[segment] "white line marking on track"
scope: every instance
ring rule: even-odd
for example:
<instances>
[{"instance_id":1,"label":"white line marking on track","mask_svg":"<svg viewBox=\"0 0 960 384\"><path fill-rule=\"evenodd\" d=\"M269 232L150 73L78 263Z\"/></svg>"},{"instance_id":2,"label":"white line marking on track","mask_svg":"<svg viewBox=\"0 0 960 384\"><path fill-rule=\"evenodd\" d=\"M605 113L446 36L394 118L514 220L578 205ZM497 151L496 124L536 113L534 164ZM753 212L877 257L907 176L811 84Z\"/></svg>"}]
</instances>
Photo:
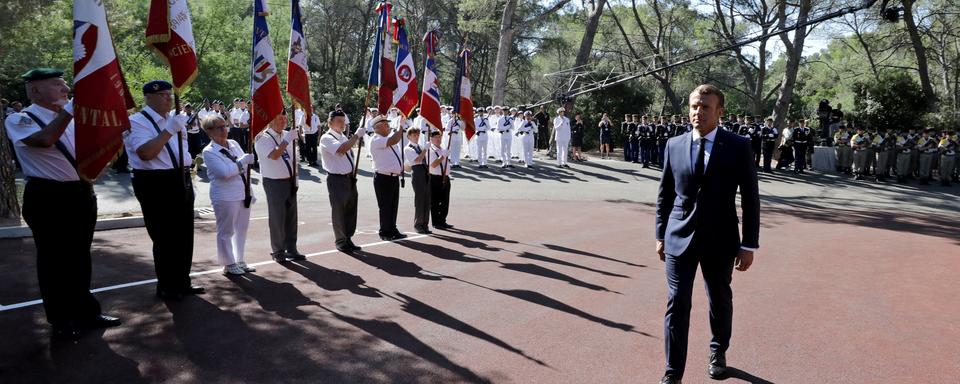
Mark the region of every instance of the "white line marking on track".
<instances>
[{"instance_id":1,"label":"white line marking on track","mask_svg":"<svg viewBox=\"0 0 960 384\"><path fill-rule=\"evenodd\" d=\"M110 286L93 289L89 292L97 293L144 285L157 283L157 279L144 280L126 283ZM0 305L0 312L3 312L26 307L42 304L42 299L28 301L7 305ZM222 272L222 268L217 268L204 271L194 272L189 275L192 277L213 274ZM340 252L334 249L308 254L304 256L311 257ZM407 232L411 236L398 241L416 240L421 238L430 236ZM380 241L361 245L363 247L370 247L392 243L395 241ZM253 267L277 263L276 261L270 260L249 264Z\"/></svg>"}]
</instances>

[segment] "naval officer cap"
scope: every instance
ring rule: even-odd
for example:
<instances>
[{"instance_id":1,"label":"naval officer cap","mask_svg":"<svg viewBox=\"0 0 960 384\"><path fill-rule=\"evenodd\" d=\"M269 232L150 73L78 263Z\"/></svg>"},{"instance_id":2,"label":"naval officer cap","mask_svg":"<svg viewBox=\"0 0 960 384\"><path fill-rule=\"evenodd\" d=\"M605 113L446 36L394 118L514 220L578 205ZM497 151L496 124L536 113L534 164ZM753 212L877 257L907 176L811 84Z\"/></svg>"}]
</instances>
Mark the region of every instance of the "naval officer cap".
<instances>
[{"instance_id":1,"label":"naval officer cap","mask_svg":"<svg viewBox=\"0 0 960 384\"><path fill-rule=\"evenodd\" d=\"M171 83L161 80L157 80L146 83L142 88L143 94L152 94L157 93L162 91L171 90L173 87Z\"/></svg>"},{"instance_id":2,"label":"naval officer cap","mask_svg":"<svg viewBox=\"0 0 960 384\"><path fill-rule=\"evenodd\" d=\"M19 77L26 82L30 82L40 80L62 77L63 75L63 71L57 69L51 68L36 68L30 70L26 72Z\"/></svg>"},{"instance_id":3,"label":"naval officer cap","mask_svg":"<svg viewBox=\"0 0 960 384\"><path fill-rule=\"evenodd\" d=\"M389 119L384 115L378 115L371 120L371 127L375 127L377 124L382 123L388 123L389 125Z\"/></svg>"}]
</instances>

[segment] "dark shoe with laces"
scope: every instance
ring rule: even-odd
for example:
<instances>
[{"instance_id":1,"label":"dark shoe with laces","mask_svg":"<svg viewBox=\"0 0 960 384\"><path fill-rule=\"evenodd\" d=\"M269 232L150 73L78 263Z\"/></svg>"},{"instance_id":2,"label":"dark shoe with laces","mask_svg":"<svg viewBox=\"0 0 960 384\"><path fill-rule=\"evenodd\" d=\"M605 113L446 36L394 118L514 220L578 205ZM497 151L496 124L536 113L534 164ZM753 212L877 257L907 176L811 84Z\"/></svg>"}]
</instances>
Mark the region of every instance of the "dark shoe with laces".
<instances>
[{"instance_id":1,"label":"dark shoe with laces","mask_svg":"<svg viewBox=\"0 0 960 384\"><path fill-rule=\"evenodd\" d=\"M722 352L711 352L708 368L708 373L709 377L713 379L718 380L725 378L727 374L727 367L725 358L725 354Z\"/></svg>"},{"instance_id":2,"label":"dark shoe with laces","mask_svg":"<svg viewBox=\"0 0 960 384\"><path fill-rule=\"evenodd\" d=\"M665 375L659 382L659 384L681 384L681 379L669 374Z\"/></svg>"},{"instance_id":3,"label":"dark shoe with laces","mask_svg":"<svg viewBox=\"0 0 960 384\"><path fill-rule=\"evenodd\" d=\"M285 263L289 261L289 260L286 256L286 254L281 252L282 253L275 253L271 254L272 259L276 262L279 263Z\"/></svg>"},{"instance_id":4,"label":"dark shoe with laces","mask_svg":"<svg viewBox=\"0 0 960 384\"><path fill-rule=\"evenodd\" d=\"M87 329L97 329L115 327L123 324L119 318L100 314L82 323L82 326Z\"/></svg>"},{"instance_id":5,"label":"dark shoe with laces","mask_svg":"<svg viewBox=\"0 0 960 384\"><path fill-rule=\"evenodd\" d=\"M285 256L288 260L299 261L306 260L306 256L298 251L293 251L291 252L287 252L286 251Z\"/></svg>"}]
</instances>

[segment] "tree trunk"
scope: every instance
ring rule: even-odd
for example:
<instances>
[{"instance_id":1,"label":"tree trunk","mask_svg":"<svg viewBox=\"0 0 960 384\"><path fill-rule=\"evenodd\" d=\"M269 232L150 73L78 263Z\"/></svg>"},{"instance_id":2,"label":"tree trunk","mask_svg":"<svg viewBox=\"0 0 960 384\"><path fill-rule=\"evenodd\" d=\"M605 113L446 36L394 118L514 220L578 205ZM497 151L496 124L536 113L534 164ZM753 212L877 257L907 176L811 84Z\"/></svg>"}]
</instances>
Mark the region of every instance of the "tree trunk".
<instances>
[{"instance_id":1,"label":"tree trunk","mask_svg":"<svg viewBox=\"0 0 960 384\"><path fill-rule=\"evenodd\" d=\"M802 59L802 55L807 29L806 25L794 30L794 39L791 43L786 34L779 35L787 49L788 56L784 74L782 80L778 98L773 112L774 124L775 127L782 127L786 116L789 112L789 107L791 103L800 63ZM811 0L800 0L797 23L802 24L806 22L811 8ZM780 9L781 15L780 17L781 29L786 20L785 13L786 7L785 2L780 4Z\"/></svg>"},{"instance_id":2,"label":"tree trunk","mask_svg":"<svg viewBox=\"0 0 960 384\"><path fill-rule=\"evenodd\" d=\"M592 2L594 6L588 16L584 34L575 61L574 67L579 67L588 63L594 42L594 41L599 25L599 23L606 0L597 0Z\"/></svg>"},{"instance_id":3,"label":"tree trunk","mask_svg":"<svg viewBox=\"0 0 960 384\"><path fill-rule=\"evenodd\" d=\"M514 32L513 19L517 4L517 0L507 0L503 10L499 40L495 65L492 101L492 105L502 105L504 101L505 89Z\"/></svg>"},{"instance_id":4,"label":"tree trunk","mask_svg":"<svg viewBox=\"0 0 960 384\"><path fill-rule=\"evenodd\" d=\"M0 124L0 225L18 225L20 221L20 208L17 196L17 192L15 180L15 170L13 156L10 143L5 131L5 127Z\"/></svg>"},{"instance_id":5,"label":"tree trunk","mask_svg":"<svg viewBox=\"0 0 960 384\"><path fill-rule=\"evenodd\" d=\"M925 100L930 111L936 110L937 97L933 90L930 78L925 50L915 21L913 17L912 8L915 0L902 0L904 11L904 22L907 28L917 61L918 72Z\"/></svg>"}]
</instances>

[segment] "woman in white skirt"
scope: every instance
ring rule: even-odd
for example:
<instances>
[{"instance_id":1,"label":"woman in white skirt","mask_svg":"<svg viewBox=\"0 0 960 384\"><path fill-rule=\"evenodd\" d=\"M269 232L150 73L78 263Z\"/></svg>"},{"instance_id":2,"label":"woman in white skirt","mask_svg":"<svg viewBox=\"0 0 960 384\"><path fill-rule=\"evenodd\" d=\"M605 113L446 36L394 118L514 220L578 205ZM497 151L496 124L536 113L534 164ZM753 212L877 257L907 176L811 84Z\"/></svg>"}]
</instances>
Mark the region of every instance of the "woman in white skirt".
<instances>
[{"instance_id":1,"label":"woman in white skirt","mask_svg":"<svg viewBox=\"0 0 960 384\"><path fill-rule=\"evenodd\" d=\"M216 241L218 260L223 267L223 273L230 275L242 275L256 270L244 263L244 253L245 241L250 219L250 206L253 201L245 182L246 168L254 162L253 155L245 153L236 141L228 139L228 128L225 120L216 115L211 115L202 120L202 127L212 141L203 149L202 154L210 182L210 196L216 219L217 236Z\"/></svg>"}]
</instances>

